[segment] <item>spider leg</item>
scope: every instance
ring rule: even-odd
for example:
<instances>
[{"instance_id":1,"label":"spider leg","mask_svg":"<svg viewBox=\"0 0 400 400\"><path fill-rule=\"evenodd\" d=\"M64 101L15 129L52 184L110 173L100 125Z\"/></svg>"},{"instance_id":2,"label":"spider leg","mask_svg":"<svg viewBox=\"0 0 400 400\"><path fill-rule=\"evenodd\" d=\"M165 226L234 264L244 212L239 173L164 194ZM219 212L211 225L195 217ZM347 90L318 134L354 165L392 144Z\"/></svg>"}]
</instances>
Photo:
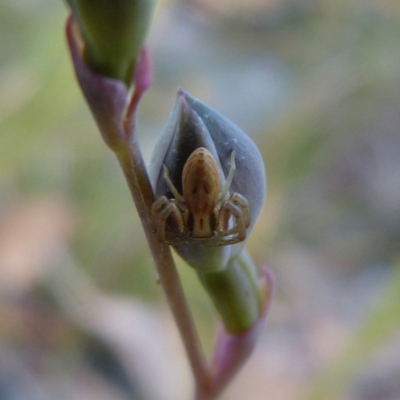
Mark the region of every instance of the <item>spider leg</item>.
<instances>
[{"instance_id":1,"label":"spider leg","mask_svg":"<svg viewBox=\"0 0 400 400\"><path fill-rule=\"evenodd\" d=\"M156 228L157 222L158 224L159 215L162 210L170 201L166 196L162 196L156 200L152 205L151 209L152 219L153 224Z\"/></svg>"},{"instance_id":2,"label":"spider leg","mask_svg":"<svg viewBox=\"0 0 400 400\"><path fill-rule=\"evenodd\" d=\"M226 233L228 230L229 226L229 222L232 214L229 208L222 206L219 211L220 212L216 211L217 217L218 227L219 233ZM236 232L235 228L234 231Z\"/></svg>"},{"instance_id":3,"label":"spider leg","mask_svg":"<svg viewBox=\"0 0 400 400\"><path fill-rule=\"evenodd\" d=\"M208 238L204 240L204 244L210 246L223 246L235 244L244 241L238 236L238 232L236 228L231 228L233 229L225 230L227 231L216 232L215 236Z\"/></svg>"},{"instance_id":4,"label":"spider leg","mask_svg":"<svg viewBox=\"0 0 400 400\"><path fill-rule=\"evenodd\" d=\"M219 202L224 200L228 194L233 178L236 169L235 158L235 152L236 151L232 150L230 162L230 167L229 171L228 176L225 183L221 189L218 199Z\"/></svg>"},{"instance_id":5,"label":"spider leg","mask_svg":"<svg viewBox=\"0 0 400 400\"><path fill-rule=\"evenodd\" d=\"M176 230L180 232L180 233L184 232L184 223L181 212L175 202L170 200L166 196L162 196L152 204L152 211L153 223L155 228L157 232L157 237L160 242L166 242L166 226L168 219L172 222Z\"/></svg>"},{"instance_id":6,"label":"spider leg","mask_svg":"<svg viewBox=\"0 0 400 400\"><path fill-rule=\"evenodd\" d=\"M231 244L243 241L246 237L246 229L250 224L250 217L248 201L245 197L235 192L231 196L228 200L223 203L218 215L219 231L217 235L218 238L223 238L223 244ZM236 220L236 225L234 228L228 229L231 216L234 216Z\"/></svg>"},{"instance_id":7,"label":"spider leg","mask_svg":"<svg viewBox=\"0 0 400 400\"><path fill-rule=\"evenodd\" d=\"M231 200L227 200L222 206L219 215L219 220L222 220L223 224L229 221L230 215L234 216L236 220L236 228L233 230L237 232L237 235L240 241L244 240L246 237L246 227L243 215L242 209ZM223 236L226 236L226 230L222 229Z\"/></svg>"},{"instance_id":8,"label":"spider leg","mask_svg":"<svg viewBox=\"0 0 400 400\"><path fill-rule=\"evenodd\" d=\"M241 209L243 221L246 228L249 227L249 226L251 222L249 206L248 200L242 195L236 192L231 195L230 199L235 205L239 205Z\"/></svg>"},{"instance_id":9,"label":"spider leg","mask_svg":"<svg viewBox=\"0 0 400 400\"><path fill-rule=\"evenodd\" d=\"M163 165L164 173L164 178L168 187L176 200L180 208L184 208L184 204L185 204L184 198L178 191L172 181L169 175L169 172L167 167L164 163Z\"/></svg>"}]
</instances>

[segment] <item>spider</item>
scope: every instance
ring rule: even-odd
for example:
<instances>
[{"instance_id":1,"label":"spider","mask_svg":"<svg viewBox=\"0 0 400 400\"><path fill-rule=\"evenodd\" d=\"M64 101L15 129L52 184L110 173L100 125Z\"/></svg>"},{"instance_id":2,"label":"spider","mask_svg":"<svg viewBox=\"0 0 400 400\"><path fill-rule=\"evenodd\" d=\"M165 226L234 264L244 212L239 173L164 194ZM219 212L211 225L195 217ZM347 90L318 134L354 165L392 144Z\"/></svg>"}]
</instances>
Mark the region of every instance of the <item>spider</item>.
<instances>
[{"instance_id":1,"label":"spider","mask_svg":"<svg viewBox=\"0 0 400 400\"><path fill-rule=\"evenodd\" d=\"M182 174L182 194L180 194L170 179L168 168L164 164L164 179L174 198L169 199L164 195L157 199L152 206L152 217L159 241L175 246L187 243L201 242L207 245L222 246L233 244L243 241L246 237L246 229L250 224L249 204L246 198L240 194L235 192L230 195L229 191L235 171L235 153L233 149L230 159L230 169L225 184L221 187L220 169L211 152L202 146L193 151L185 163ZM235 218L235 225L230 228L231 215Z\"/></svg>"}]
</instances>

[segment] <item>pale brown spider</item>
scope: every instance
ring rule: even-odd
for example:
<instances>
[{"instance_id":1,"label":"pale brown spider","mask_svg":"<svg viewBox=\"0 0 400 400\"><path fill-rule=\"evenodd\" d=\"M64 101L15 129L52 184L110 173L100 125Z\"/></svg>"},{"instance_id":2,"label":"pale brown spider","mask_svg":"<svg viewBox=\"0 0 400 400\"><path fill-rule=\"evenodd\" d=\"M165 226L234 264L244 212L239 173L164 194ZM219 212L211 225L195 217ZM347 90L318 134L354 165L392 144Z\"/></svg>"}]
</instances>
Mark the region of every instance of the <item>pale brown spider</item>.
<instances>
[{"instance_id":1,"label":"pale brown spider","mask_svg":"<svg viewBox=\"0 0 400 400\"><path fill-rule=\"evenodd\" d=\"M182 174L182 187L183 195L180 194L170 179L168 168L164 164L164 179L174 198L172 200L163 195L153 203L152 210L153 221L159 241L175 246L192 242L203 242L208 245L221 246L242 242L246 237L246 229L250 224L250 217L248 201L245 197L238 193L228 194L235 171L235 151L231 152L230 169L225 184L221 187L220 169L212 154L205 147L200 147L193 151L185 163ZM234 226L229 228L232 215L235 220Z\"/></svg>"}]
</instances>

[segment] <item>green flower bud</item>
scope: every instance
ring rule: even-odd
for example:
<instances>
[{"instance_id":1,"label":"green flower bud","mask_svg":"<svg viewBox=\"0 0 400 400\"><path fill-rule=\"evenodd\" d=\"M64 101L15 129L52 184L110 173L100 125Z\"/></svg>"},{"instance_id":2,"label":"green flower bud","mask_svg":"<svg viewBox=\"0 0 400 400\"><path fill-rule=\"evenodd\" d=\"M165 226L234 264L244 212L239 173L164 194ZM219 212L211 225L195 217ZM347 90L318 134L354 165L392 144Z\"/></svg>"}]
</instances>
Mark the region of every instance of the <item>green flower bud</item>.
<instances>
[{"instance_id":1,"label":"green flower bud","mask_svg":"<svg viewBox=\"0 0 400 400\"><path fill-rule=\"evenodd\" d=\"M106 76L124 81L127 86L131 85L134 71L138 56L148 31L157 0L67 0L80 29L84 42L84 58L93 70Z\"/></svg>"},{"instance_id":2,"label":"green flower bud","mask_svg":"<svg viewBox=\"0 0 400 400\"><path fill-rule=\"evenodd\" d=\"M262 307L262 300L260 294L259 281L255 266L245 250L239 257L230 261L224 270L213 273L203 273L198 271L199 278L212 300L222 319L226 331L232 333L243 332L252 327L258 319L260 315Z\"/></svg>"}]
</instances>

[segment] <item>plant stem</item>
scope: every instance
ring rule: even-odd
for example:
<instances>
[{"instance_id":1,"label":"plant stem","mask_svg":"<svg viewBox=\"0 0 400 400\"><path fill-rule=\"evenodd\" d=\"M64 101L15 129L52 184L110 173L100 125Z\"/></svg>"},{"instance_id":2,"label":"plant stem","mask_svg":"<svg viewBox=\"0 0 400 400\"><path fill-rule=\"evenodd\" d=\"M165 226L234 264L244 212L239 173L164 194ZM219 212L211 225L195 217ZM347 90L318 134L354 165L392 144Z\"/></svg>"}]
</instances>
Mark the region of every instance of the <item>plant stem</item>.
<instances>
[{"instance_id":1,"label":"plant stem","mask_svg":"<svg viewBox=\"0 0 400 400\"><path fill-rule=\"evenodd\" d=\"M208 374L207 367L195 326L185 298L183 288L169 246L159 242L154 231L151 218L151 206L155 199L135 131L135 111L128 107L131 111L127 116L125 126L127 137L124 147L115 152L122 169L140 218L161 283L184 344L195 379L197 390L202 387ZM134 94L131 100L137 102L138 98Z\"/></svg>"}]
</instances>

